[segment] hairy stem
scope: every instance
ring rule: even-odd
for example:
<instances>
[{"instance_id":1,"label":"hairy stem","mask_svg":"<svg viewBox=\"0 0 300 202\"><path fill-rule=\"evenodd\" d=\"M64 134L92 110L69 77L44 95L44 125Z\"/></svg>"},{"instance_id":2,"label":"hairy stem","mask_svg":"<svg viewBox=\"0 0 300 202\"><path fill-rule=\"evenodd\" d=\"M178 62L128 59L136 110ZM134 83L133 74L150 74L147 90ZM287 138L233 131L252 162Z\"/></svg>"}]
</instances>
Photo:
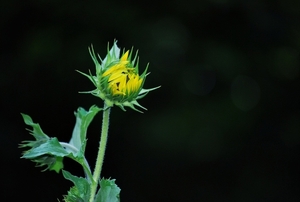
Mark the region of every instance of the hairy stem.
<instances>
[{"instance_id":1,"label":"hairy stem","mask_svg":"<svg viewBox=\"0 0 300 202\"><path fill-rule=\"evenodd\" d=\"M103 115L102 126L101 137L99 145L98 153L95 167L93 175L93 181L91 184L91 189L90 202L93 202L95 197L96 192L101 172L104 159L104 157L107 141L109 124L109 120L110 108L105 109L105 105L104 107Z\"/></svg>"}]
</instances>

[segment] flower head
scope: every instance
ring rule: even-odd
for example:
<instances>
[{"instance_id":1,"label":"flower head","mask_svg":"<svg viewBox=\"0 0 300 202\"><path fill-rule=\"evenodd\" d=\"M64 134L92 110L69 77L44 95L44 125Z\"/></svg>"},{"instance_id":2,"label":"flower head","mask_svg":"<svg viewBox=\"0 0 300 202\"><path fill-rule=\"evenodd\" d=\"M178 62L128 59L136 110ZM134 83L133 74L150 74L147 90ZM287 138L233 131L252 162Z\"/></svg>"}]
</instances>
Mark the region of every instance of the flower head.
<instances>
[{"instance_id":1,"label":"flower head","mask_svg":"<svg viewBox=\"0 0 300 202\"><path fill-rule=\"evenodd\" d=\"M125 106L131 107L133 109L140 112L142 112L135 108L135 106L138 106L144 109L137 101L139 99L143 97L150 91L157 89L158 87L150 89L143 89L143 85L145 81L146 77L149 73L147 73L148 65L142 74L139 74L137 51L133 59L132 58L132 54L133 50L124 52L124 50L120 58L120 50L117 46L115 40L111 49L108 48L106 57L102 60L99 55L97 59L97 57L94 51L92 45L89 49L90 54L95 64L96 68L96 75L94 76L90 73L89 75L81 72L80 73L88 77L93 83L96 87L96 89L88 92L104 100L107 107L112 107L110 106L116 105L125 111ZM99 63L98 59L99 57L101 64Z\"/></svg>"}]
</instances>

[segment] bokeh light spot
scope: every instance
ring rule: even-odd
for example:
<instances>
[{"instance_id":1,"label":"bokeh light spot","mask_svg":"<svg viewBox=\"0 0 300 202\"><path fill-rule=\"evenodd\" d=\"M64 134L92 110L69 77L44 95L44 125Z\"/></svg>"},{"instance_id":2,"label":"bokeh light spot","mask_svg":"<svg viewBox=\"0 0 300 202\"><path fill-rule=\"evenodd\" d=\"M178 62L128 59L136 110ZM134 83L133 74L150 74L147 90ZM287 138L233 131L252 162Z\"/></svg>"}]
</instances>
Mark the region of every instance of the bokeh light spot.
<instances>
[{"instance_id":1,"label":"bokeh light spot","mask_svg":"<svg viewBox=\"0 0 300 202\"><path fill-rule=\"evenodd\" d=\"M186 89L190 92L197 95L204 96L208 94L212 91L215 86L216 80L216 74L212 71L204 71L206 70L201 71L197 71L194 69L188 69L188 70L184 72L184 77L183 79Z\"/></svg>"},{"instance_id":2,"label":"bokeh light spot","mask_svg":"<svg viewBox=\"0 0 300 202\"><path fill-rule=\"evenodd\" d=\"M255 80L248 76L242 75L238 75L233 81L231 85L231 98L236 107L240 109L240 110L247 111L252 109L258 104L260 97L260 88L258 84Z\"/></svg>"},{"instance_id":3,"label":"bokeh light spot","mask_svg":"<svg viewBox=\"0 0 300 202\"><path fill-rule=\"evenodd\" d=\"M282 47L274 50L270 52L269 57L270 62L274 64L270 66L269 67L269 71L271 75L277 78L282 79L292 80L297 78L299 75L299 56L298 51L295 50L291 48L286 47Z\"/></svg>"}]
</instances>

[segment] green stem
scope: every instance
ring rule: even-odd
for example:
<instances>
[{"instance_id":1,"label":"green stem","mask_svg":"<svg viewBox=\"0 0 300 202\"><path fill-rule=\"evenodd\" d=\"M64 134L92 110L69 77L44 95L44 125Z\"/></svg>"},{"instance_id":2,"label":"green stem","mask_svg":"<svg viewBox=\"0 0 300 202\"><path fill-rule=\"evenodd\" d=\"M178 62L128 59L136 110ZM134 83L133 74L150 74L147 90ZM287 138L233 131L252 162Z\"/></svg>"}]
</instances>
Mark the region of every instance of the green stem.
<instances>
[{"instance_id":1,"label":"green stem","mask_svg":"<svg viewBox=\"0 0 300 202\"><path fill-rule=\"evenodd\" d=\"M105 105L104 108L103 115L102 126L101 137L99 145L98 153L95 167L93 175L93 181L91 184L91 191L90 200L88 201L93 202L94 200L101 172L104 159L105 150L107 141L109 124L109 120L110 108L105 109Z\"/></svg>"}]
</instances>

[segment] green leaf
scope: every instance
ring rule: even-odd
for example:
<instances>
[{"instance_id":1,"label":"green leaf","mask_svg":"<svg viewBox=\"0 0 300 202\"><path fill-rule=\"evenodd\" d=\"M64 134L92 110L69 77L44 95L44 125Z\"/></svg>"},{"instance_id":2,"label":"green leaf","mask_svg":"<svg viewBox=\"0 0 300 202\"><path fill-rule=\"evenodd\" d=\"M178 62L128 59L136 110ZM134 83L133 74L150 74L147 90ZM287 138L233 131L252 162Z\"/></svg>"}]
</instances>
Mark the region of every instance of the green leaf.
<instances>
[{"instance_id":1,"label":"green leaf","mask_svg":"<svg viewBox=\"0 0 300 202\"><path fill-rule=\"evenodd\" d=\"M71 190L69 190L67 195L64 195L64 199L62 199L66 202L86 202L78 195L80 195L78 190L77 187L74 186L69 189Z\"/></svg>"},{"instance_id":2,"label":"green leaf","mask_svg":"<svg viewBox=\"0 0 300 202\"><path fill-rule=\"evenodd\" d=\"M42 130L39 124L33 122L30 116L23 114L22 115L25 123L33 128L30 132L35 138L37 140L31 141L24 141L19 147L30 147L29 150L24 152L21 158L25 158L37 163L37 167L46 166L45 170L49 169L58 172L63 168L63 157L68 157L72 159L81 164L85 172L86 176L91 182L92 178L92 174L89 167L88 163L85 158L84 154L86 145L86 135L88 127L94 117L101 109L96 106L92 106L89 111L85 111L83 108L79 108L77 112L75 112L76 117L76 121L70 143L60 142L55 138L49 138Z\"/></svg>"},{"instance_id":3,"label":"green leaf","mask_svg":"<svg viewBox=\"0 0 300 202\"><path fill-rule=\"evenodd\" d=\"M56 171L58 173L63 167L63 157L69 155L70 153L65 150L60 144L57 139L58 138L51 138L44 143L25 152L21 158L23 158L31 160L36 163L38 167L47 166L43 171L47 170L47 169Z\"/></svg>"},{"instance_id":4,"label":"green leaf","mask_svg":"<svg viewBox=\"0 0 300 202\"><path fill-rule=\"evenodd\" d=\"M66 202L84 202L84 200L78 196L79 194L77 193L79 193L78 189L74 186L69 189L71 190L69 190L67 195L64 195L64 197L63 201Z\"/></svg>"},{"instance_id":5,"label":"green leaf","mask_svg":"<svg viewBox=\"0 0 300 202\"><path fill-rule=\"evenodd\" d=\"M41 171L45 171L49 169L49 170L53 170L59 173L59 172L63 167L63 158L61 157L57 157L50 155L43 155L29 160L35 162L37 167L41 167L45 166L47 167L43 170Z\"/></svg>"},{"instance_id":6,"label":"green leaf","mask_svg":"<svg viewBox=\"0 0 300 202\"><path fill-rule=\"evenodd\" d=\"M115 179L101 179L100 184L100 189L97 194L95 198L95 202L120 202L120 193L121 189L115 184Z\"/></svg>"},{"instance_id":7,"label":"green leaf","mask_svg":"<svg viewBox=\"0 0 300 202\"><path fill-rule=\"evenodd\" d=\"M66 156L72 159L82 165L83 168L87 178L91 181L93 178L89 165L85 158L82 148L85 147L86 141L84 141L82 146L80 150L79 151L72 145L68 143L60 142L60 143L69 154Z\"/></svg>"},{"instance_id":8,"label":"green leaf","mask_svg":"<svg viewBox=\"0 0 300 202\"><path fill-rule=\"evenodd\" d=\"M76 188L72 190L77 190L70 193L69 191L68 195L70 195L74 198L78 197L78 200L79 202L81 198L84 201L88 201L90 194L90 186L87 180L87 179L80 177L75 176L70 173L67 171L63 170L62 172L65 179L67 179L73 182Z\"/></svg>"},{"instance_id":9,"label":"green leaf","mask_svg":"<svg viewBox=\"0 0 300 202\"><path fill-rule=\"evenodd\" d=\"M78 108L77 112L75 112L76 120L71 139L69 143L70 145L74 146L77 150L82 152L83 155L85 151L85 146L87 130L89 125L93 119L94 117L101 109L96 106L91 106L88 112L86 110L82 108ZM75 157L76 156L78 155L74 153Z\"/></svg>"},{"instance_id":10,"label":"green leaf","mask_svg":"<svg viewBox=\"0 0 300 202\"><path fill-rule=\"evenodd\" d=\"M21 114L26 125L33 127L32 128L32 130L28 129L26 130L30 131L30 134L37 140L33 141L23 141L23 144L20 144L20 147L36 147L42 144L48 140L49 138L42 130L39 124L38 123L34 123L29 115L28 115L21 113Z\"/></svg>"},{"instance_id":11,"label":"green leaf","mask_svg":"<svg viewBox=\"0 0 300 202\"><path fill-rule=\"evenodd\" d=\"M64 165L63 167L63 157L56 157L55 161L56 162L49 167L50 172L52 170L56 172L57 173L59 173L60 170L63 169Z\"/></svg>"},{"instance_id":12,"label":"green leaf","mask_svg":"<svg viewBox=\"0 0 300 202\"><path fill-rule=\"evenodd\" d=\"M30 141L23 141L20 145L20 147L29 147L31 148L27 151L23 152L23 156L20 158L24 158L29 159L37 164L38 167L46 166L46 167L43 171L47 170L47 169L56 171L58 173L63 167L63 158L62 156L67 154L59 144L57 139L50 139L42 130L39 124L33 122L30 116L25 114L21 114L26 124L32 127L32 130L29 130L31 135L33 135L36 140Z\"/></svg>"},{"instance_id":13,"label":"green leaf","mask_svg":"<svg viewBox=\"0 0 300 202\"><path fill-rule=\"evenodd\" d=\"M65 150L61 145L57 139L56 136L55 138L51 138L44 143L37 147L31 149L25 152L22 158L26 158L29 159L33 158L46 154L50 154L56 156L63 157L69 155L70 153Z\"/></svg>"},{"instance_id":14,"label":"green leaf","mask_svg":"<svg viewBox=\"0 0 300 202\"><path fill-rule=\"evenodd\" d=\"M34 137L38 140L39 139L49 138L42 130L39 125L38 123L33 123L33 122L30 116L25 114L21 113L22 117L23 117L24 121L27 125L32 126L33 130L29 130Z\"/></svg>"}]
</instances>

